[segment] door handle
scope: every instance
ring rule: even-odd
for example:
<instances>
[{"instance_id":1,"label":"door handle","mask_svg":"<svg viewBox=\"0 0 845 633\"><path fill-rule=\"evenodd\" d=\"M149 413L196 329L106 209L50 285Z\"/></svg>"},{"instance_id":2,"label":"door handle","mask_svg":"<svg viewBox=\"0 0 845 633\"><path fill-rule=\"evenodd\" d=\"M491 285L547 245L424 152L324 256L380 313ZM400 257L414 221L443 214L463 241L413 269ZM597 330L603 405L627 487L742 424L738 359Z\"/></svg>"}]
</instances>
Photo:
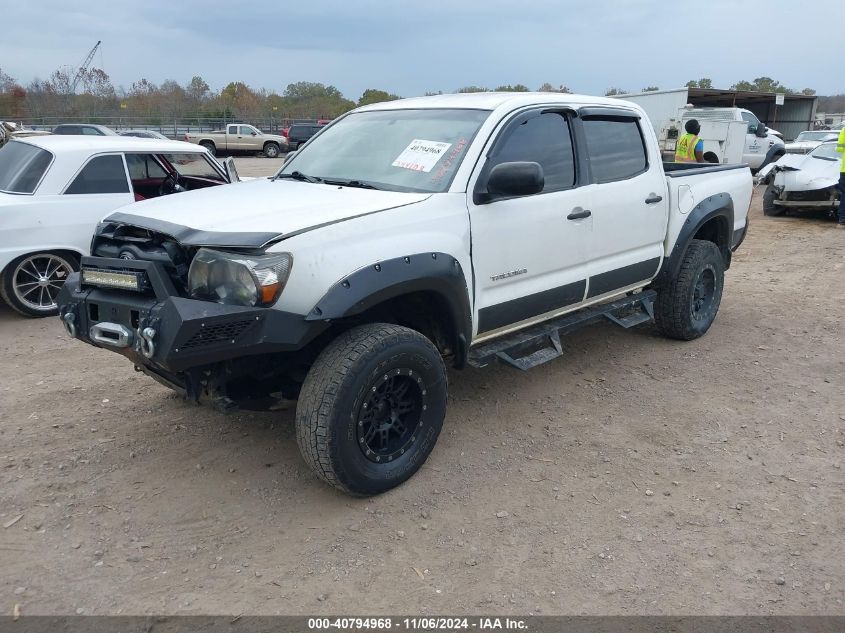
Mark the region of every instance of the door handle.
<instances>
[{"instance_id":1,"label":"door handle","mask_svg":"<svg viewBox=\"0 0 845 633\"><path fill-rule=\"evenodd\" d=\"M591 211L578 208L576 208L567 217L568 220L574 220L583 219L591 216Z\"/></svg>"},{"instance_id":2,"label":"door handle","mask_svg":"<svg viewBox=\"0 0 845 633\"><path fill-rule=\"evenodd\" d=\"M660 202L663 200L662 196L656 195L652 195L645 199L645 203L648 204L655 204Z\"/></svg>"}]
</instances>

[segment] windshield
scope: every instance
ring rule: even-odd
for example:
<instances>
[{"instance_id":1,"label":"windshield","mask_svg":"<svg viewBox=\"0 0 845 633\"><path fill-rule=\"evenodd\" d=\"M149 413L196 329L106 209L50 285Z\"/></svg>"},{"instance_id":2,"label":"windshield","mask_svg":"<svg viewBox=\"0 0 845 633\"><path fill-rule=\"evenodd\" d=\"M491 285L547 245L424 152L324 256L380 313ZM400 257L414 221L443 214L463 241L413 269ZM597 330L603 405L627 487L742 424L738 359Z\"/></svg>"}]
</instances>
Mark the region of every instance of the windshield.
<instances>
[{"instance_id":1,"label":"windshield","mask_svg":"<svg viewBox=\"0 0 845 633\"><path fill-rule=\"evenodd\" d=\"M6 144L0 151L0 191L15 193L33 193L41 180L52 160L52 154L45 150L25 143L12 141Z\"/></svg>"},{"instance_id":2,"label":"windshield","mask_svg":"<svg viewBox=\"0 0 845 633\"><path fill-rule=\"evenodd\" d=\"M800 133L796 139L797 142L806 141L822 141L832 136L830 132L822 132L806 131Z\"/></svg>"},{"instance_id":3,"label":"windshield","mask_svg":"<svg viewBox=\"0 0 845 633\"><path fill-rule=\"evenodd\" d=\"M489 111L462 109L401 109L381 111L368 111L351 114L323 130L315 137L282 168L277 177L307 177L318 182L324 180L334 184L346 182L385 190L433 193L447 191L467 148L483 122L489 115Z\"/></svg>"},{"instance_id":4,"label":"windshield","mask_svg":"<svg viewBox=\"0 0 845 633\"><path fill-rule=\"evenodd\" d=\"M820 145L811 152L810 156L827 160L838 160L843 156L836 151L837 144L828 142Z\"/></svg>"}]
</instances>

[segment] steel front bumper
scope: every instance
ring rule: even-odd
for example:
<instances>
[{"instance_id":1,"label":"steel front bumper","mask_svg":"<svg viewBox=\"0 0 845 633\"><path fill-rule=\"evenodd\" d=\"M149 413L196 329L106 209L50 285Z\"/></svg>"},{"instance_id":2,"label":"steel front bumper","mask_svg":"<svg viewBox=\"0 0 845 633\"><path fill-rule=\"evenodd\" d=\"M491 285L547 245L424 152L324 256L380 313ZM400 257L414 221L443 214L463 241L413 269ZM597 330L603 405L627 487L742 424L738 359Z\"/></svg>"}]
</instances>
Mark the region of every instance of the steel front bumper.
<instances>
[{"instance_id":1,"label":"steel front bumper","mask_svg":"<svg viewBox=\"0 0 845 633\"><path fill-rule=\"evenodd\" d=\"M306 321L303 315L289 313L273 308L256 308L225 305L178 296L162 267L157 263L85 257L81 260L83 270L88 266L99 269L132 270L142 272L149 280L147 292L101 288L83 284L80 272L70 275L58 297L59 315L66 330L70 335L89 344L122 354L140 366L171 376L190 369L245 356L270 353L295 351L303 347L326 327L323 323Z\"/></svg>"}]
</instances>

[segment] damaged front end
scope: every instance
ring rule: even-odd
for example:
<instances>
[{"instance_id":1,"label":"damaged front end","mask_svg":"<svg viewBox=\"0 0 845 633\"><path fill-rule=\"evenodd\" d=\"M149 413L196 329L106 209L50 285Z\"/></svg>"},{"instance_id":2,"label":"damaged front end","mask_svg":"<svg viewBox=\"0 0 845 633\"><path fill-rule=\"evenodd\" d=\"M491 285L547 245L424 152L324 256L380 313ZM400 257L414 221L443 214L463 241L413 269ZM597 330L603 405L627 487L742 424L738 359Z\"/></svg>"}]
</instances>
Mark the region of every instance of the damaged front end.
<instances>
[{"instance_id":1,"label":"damaged front end","mask_svg":"<svg viewBox=\"0 0 845 633\"><path fill-rule=\"evenodd\" d=\"M837 179L825 175L821 175L787 166L776 166L773 171L772 177L764 195L764 211L766 215L782 215L786 210L799 211L823 211L833 217L838 209L841 195Z\"/></svg>"},{"instance_id":2,"label":"damaged front end","mask_svg":"<svg viewBox=\"0 0 845 633\"><path fill-rule=\"evenodd\" d=\"M100 225L92 243L92 256L82 258L80 271L69 276L58 299L60 317L68 334L89 344L121 354L132 362L136 368L191 400L210 400L217 408L227 410L239 405L249 408L271 408L277 399L295 397L307 344L320 334L322 323L306 321L303 316L274 308L230 305L189 297L188 269L199 248L179 242L171 235L135 226L109 223Z\"/></svg>"}]
</instances>

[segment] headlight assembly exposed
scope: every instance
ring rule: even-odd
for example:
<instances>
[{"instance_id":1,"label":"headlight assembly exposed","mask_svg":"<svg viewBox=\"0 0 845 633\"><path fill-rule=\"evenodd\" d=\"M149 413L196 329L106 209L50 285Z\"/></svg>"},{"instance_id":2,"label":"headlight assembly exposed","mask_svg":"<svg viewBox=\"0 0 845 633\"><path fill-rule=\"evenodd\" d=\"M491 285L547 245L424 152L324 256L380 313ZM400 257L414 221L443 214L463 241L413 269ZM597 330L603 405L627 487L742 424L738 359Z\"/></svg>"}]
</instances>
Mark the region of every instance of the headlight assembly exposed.
<instances>
[{"instance_id":1,"label":"headlight assembly exposed","mask_svg":"<svg viewBox=\"0 0 845 633\"><path fill-rule=\"evenodd\" d=\"M277 253L261 255L248 255L203 248L198 251L191 264L188 279L189 292L192 298L214 301L222 304L252 306L271 306L277 300L287 281L292 265L292 256L288 253Z\"/></svg>"}]
</instances>

